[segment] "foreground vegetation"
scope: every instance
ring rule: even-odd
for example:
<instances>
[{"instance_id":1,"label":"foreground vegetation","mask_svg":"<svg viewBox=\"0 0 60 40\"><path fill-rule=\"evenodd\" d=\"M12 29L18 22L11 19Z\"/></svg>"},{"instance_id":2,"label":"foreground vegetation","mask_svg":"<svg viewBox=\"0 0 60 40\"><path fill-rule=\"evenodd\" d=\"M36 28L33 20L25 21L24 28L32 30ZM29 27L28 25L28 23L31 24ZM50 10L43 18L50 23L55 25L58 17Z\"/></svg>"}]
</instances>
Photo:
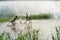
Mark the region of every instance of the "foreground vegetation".
<instances>
[{"instance_id":1,"label":"foreground vegetation","mask_svg":"<svg viewBox=\"0 0 60 40\"><path fill-rule=\"evenodd\" d=\"M31 15L31 19L49 19L53 18L53 15L51 14L39 14L37 15ZM2 17L4 18L0 18L0 22L6 22L13 18L14 17ZM25 16L20 16L21 19L25 19Z\"/></svg>"},{"instance_id":2,"label":"foreground vegetation","mask_svg":"<svg viewBox=\"0 0 60 40\"><path fill-rule=\"evenodd\" d=\"M59 27L55 27L56 32L56 36L55 37L52 33L52 40L60 40L60 25Z\"/></svg>"},{"instance_id":3,"label":"foreground vegetation","mask_svg":"<svg viewBox=\"0 0 60 40\"><path fill-rule=\"evenodd\" d=\"M26 32L24 35L21 30L20 33L19 33L17 38L15 39L11 38L9 33L4 32L1 36L0 34L0 40L4 40L2 39L7 40L40 40L38 38L38 34L39 30L34 30L31 32ZM6 36L5 37L4 39L3 36L5 35L8 35Z\"/></svg>"}]
</instances>

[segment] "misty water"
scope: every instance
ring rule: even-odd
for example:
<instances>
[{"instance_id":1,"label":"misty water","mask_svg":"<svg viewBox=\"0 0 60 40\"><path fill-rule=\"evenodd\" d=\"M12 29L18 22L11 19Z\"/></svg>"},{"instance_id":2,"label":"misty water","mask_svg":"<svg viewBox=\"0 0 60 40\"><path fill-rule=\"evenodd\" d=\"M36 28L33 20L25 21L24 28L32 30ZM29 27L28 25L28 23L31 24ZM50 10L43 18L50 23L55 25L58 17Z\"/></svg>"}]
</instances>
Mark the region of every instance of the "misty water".
<instances>
[{"instance_id":1,"label":"misty water","mask_svg":"<svg viewBox=\"0 0 60 40\"><path fill-rule=\"evenodd\" d=\"M32 20L32 29L34 29L39 30L37 29L41 30L39 32L39 40L52 40L51 36L52 37L51 33L52 35L52 33L55 34L55 27L56 27L60 26L60 20L58 19L53 20L55 19L50 19L48 20ZM0 36L5 30L5 32L9 32L10 33L12 38L15 39L17 37L17 33L16 35L15 32L11 29L12 28L7 26L8 22L3 22L5 23L0 23ZM27 26L25 24L21 24L20 28L21 26L23 29L22 30L24 31L24 26ZM18 28L18 25L17 26Z\"/></svg>"}]
</instances>

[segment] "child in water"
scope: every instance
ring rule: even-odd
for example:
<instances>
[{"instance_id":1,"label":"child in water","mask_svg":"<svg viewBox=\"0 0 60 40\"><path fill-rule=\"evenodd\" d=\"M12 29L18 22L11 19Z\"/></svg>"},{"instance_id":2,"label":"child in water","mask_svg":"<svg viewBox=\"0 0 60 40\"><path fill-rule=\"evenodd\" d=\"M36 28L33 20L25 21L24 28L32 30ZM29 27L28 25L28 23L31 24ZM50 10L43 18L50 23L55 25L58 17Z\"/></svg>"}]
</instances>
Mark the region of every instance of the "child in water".
<instances>
[{"instance_id":1,"label":"child in water","mask_svg":"<svg viewBox=\"0 0 60 40\"><path fill-rule=\"evenodd\" d=\"M21 22L22 24L21 19L20 21L18 16L15 16L15 18L9 22L13 23L12 24L12 28L16 33L17 29L18 31L21 26Z\"/></svg>"},{"instance_id":2,"label":"child in water","mask_svg":"<svg viewBox=\"0 0 60 40\"><path fill-rule=\"evenodd\" d=\"M14 19L10 21L13 25L15 25L15 21L20 18L17 16L16 15Z\"/></svg>"}]
</instances>

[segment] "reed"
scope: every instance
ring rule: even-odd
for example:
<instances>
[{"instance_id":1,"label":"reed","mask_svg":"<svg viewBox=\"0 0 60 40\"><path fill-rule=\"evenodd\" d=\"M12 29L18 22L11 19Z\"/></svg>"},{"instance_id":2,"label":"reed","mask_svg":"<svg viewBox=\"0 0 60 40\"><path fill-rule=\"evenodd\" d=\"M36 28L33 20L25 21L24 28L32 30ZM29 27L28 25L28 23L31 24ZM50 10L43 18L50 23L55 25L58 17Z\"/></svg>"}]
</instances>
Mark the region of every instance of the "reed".
<instances>
[{"instance_id":1,"label":"reed","mask_svg":"<svg viewBox=\"0 0 60 40\"><path fill-rule=\"evenodd\" d=\"M54 37L54 35L52 35L52 40L56 40L60 40L60 25L59 27L55 27L56 33L57 36ZM55 38L57 37L57 39Z\"/></svg>"},{"instance_id":2,"label":"reed","mask_svg":"<svg viewBox=\"0 0 60 40\"><path fill-rule=\"evenodd\" d=\"M24 35L21 30L20 33L19 32L18 37L14 40L38 40L39 39L38 34L39 30L34 30L31 32L26 32ZM4 32L1 36L0 34L0 40L13 40L13 38L11 38L9 33ZM5 39L4 37L5 35Z\"/></svg>"}]
</instances>

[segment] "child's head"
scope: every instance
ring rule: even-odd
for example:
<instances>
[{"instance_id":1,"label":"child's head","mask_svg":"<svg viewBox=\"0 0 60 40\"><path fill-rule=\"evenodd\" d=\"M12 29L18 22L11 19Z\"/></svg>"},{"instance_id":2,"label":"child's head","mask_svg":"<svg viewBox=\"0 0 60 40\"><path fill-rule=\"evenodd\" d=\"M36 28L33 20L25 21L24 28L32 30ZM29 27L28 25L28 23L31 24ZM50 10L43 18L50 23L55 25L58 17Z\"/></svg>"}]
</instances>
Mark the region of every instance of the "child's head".
<instances>
[{"instance_id":1,"label":"child's head","mask_svg":"<svg viewBox=\"0 0 60 40\"><path fill-rule=\"evenodd\" d=\"M17 16L14 17L17 19L19 19L19 17Z\"/></svg>"},{"instance_id":2,"label":"child's head","mask_svg":"<svg viewBox=\"0 0 60 40\"><path fill-rule=\"evenodd\" d=\"M14 16L17 17L19 16Z\"/></svg>"}]
</instances>

